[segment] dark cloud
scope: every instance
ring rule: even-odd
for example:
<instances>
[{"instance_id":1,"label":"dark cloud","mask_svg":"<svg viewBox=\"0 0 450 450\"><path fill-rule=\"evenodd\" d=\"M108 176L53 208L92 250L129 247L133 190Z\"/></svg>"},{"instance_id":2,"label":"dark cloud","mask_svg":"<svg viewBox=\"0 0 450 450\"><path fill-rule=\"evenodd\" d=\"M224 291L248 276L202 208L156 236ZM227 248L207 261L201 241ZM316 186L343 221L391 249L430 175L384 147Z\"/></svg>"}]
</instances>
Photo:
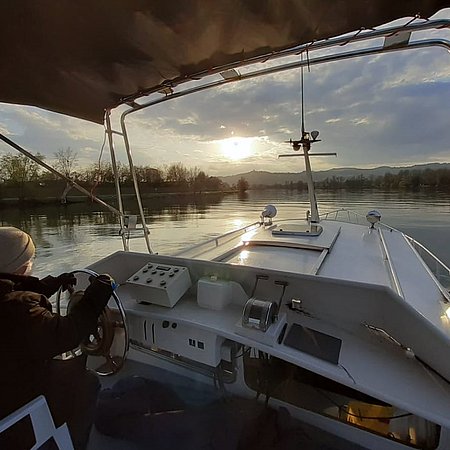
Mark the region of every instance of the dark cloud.
<instances>
[{"instance_id":1,"label":"dark cloud","mask_svg":"<svg viewBox=\"0 0 450 450\"><path fill-rule=\"evenodd\" d=\"M450 102L450 72L444 59L449 56L441 50L390 54L312 67L310 72L305 71L305 115L307 130L319 129L323 141L315 147L317 151L338 151L338 159L321 160L320 165L337 166L357 166L424 162L450 159L450 128L448 124L448 106ZM137 162L156 166L174 161L204 168L212 174L226 174L242 170L285 170L295 164L286 160L275 162L276 155L286 149L282 144L283 140L299 137L301 116L300 74L299 70L228 85L165 103L130 117L130 134L134 145ZM103 137L103 127L32 109L1 106L0 128L9 130L16 136L18 141L33 151L51 155L59 148L69 146L82 153L85 160L97 158ZM232 136L254 137L258 153L242 161L225 161L216 142Z\"/></svg>"}]
</instances>

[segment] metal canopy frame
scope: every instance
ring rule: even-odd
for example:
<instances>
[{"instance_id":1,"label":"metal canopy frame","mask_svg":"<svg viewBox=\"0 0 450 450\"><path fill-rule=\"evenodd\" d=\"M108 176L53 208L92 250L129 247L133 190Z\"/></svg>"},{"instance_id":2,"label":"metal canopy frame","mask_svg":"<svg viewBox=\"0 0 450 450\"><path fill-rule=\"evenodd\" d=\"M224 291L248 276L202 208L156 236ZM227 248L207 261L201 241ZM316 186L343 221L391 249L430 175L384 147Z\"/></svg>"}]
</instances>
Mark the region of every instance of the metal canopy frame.
<instances>
[{"instance_id":1,"label":"metal canopy frame","mask_svg":"<svg viewBox=\"0 0 450 450\"><path fill-rule=\"evenodd\" d=\"M406 50L439 47L443 48L450 52L450 41L445 39L424 39L410 42L411 35L415 32L431 30L450 29L450 20L428 20L418 23L411 21L406 24L371 30L360 30L353 34L302 45L273 54L266 55L215 68L211 71L199 73L187 80L201 82L205 79L203 84L177 91L175 89L178 85L168 82L163 89L159 88L144 92L142 96L148 96L160 92L164 97L147 101L143 103L137 103L136 99L124 99L123 104L128 104L129 108L121 114L120 121L121 131L113 131L109 117L111 111L106 112L106 129L116 183L116 193L120 198L120 188L115 157L113 137L117 135L122 136L124 143L139 209L140 217L148 251L153 252L151 246L137 178L132 156L131 146L126 127L126 120L129 115L150 107L178 98L231 83L299 68L360 57ZM331 54L310 58L310 53L328 49L339 49L346 45L368 41L372 41L378 38L384 38L383 44L375 46L346 51L339 51ZM282 62L271 67L250 71L244 74L239 73L236 69L285 58L298 56L306 53L307 58L287 63ZM121 225L123 233L123 205L119 200L119 209L121 213ZM222 80L208 81L211 76L222 74ZM309 196L314 199L314 191Z\"/></svg>"},{"instance_id":2,"label":"metal canopy frame","mask_svg":"<svg viewBox=\"0 0 450 450\"><path fill-rule=\"evenodd\" d=\"M136 97L124 98L120 106L126 105L130 107L120 115L120 131L113 131L110 118L111 110L105 111L105 131L107 135L112 167L115 179L115 187L118 204L118 210L106 203L64 175L0 133L0 139L38 164L64 180L72 186L112 212L118 215L120 223L120 229L124 250L129 250L128 237L130 229L128 217L124 212L113 138L120 135L123 139L138 205L144 236L149 253L153 253L149 236L150 232L147 226L137 176L134 166L130 142L126 127L126 118L131 114L161 103L188 95L217 87L226 84L299 68L371 55L388 53L405 50L440 47L450 52L450 41L445 39L424 39L411 42L410 37L415 32L431 30L450 29L450 19L415 21L417 17L406 24L371 30L361 29L354 33L297 46L289 49L252 58L213 68L213 69L195 74L183 81L183 84L195 81L201 84L175 92L182 83L167 82L155 88L142 92L140 98L152 95L158 92L164 94L162 98L148 100L137 104ZM258 63L277 62L283 58L299 56L306 53L307 58L292 62L281 62L273 66L240 74L237 68L252 67ZM384 38L384 44L347 51L335 51L347 45L370 41L378 38ZM310 53L334 48L334 53L310 58ZM208 81L211 76L223 75L221 80Z\"/></svg>"}]
</instances>

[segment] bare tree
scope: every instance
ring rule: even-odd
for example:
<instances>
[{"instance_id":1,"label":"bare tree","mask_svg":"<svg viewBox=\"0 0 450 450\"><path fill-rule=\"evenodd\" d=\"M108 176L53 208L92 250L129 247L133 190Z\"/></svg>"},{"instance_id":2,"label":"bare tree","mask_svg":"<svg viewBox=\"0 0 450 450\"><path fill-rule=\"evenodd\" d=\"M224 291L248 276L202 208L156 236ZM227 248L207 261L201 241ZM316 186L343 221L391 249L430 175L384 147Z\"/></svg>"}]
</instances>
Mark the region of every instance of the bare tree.
<instances>
[{"instance_id":1,"label":"bare tree","mask_svg":"<svg viewBox=\"0 0 450 450\"><path fill-rule=\"evenodd\" d=\"M188 183L189 171L182 163L178 162L170 165L165 169L165 181L174 187L182 191L187 191L188 187Z\"/></svg>"},{"instance_id":2,"label":"bare tree","mask_svg":"<svg viewBox=\"0 0 450 450\"><path fill-rule=\"evenodd\" d=\"M56 152L54 154L56 161L55 167L67 178L71 178L74 173L74 169L77 164L77 153L69 147L65 149L61 148ZM67 183L65 188L61 196L61 203L67 203L67 195L72 187L70 183Z\"/></svg>"},{"instance_id":3,"label":"bare tree","mask_svg":"<svg viewBox=\"0 0 450 450\"><path fill-rule=\"evenodd\" d=\"M56 160L55 167L65 176L69 178L73 175L74 170L78 163L77 158L77 154L74 150L69 147L65 148L67 149L60 148L57 152L53 153Z\"/></svg>"}]
</instances>

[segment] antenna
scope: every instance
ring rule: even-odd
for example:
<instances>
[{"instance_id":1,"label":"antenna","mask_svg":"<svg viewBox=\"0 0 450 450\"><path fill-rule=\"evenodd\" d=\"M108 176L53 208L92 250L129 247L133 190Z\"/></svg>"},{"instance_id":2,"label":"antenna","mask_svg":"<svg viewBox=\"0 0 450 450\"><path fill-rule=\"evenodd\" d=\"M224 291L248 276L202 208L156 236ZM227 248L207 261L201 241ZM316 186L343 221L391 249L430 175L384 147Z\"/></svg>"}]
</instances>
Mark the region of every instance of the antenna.
<instances>
[{"instance_id":1,"label":"antenna","mask_svg":"<svg viewBox=\"0 0 450 450\"><path fill-rule=\"evenodd\" d=\"M305 134L305 128L304 109L305 111L304 104L304 78L303 71L304 69L302 65L301 68L301 117L301 130L302 140ZM301 55L301 60L303 63L303 52Z\"/></svg>"},{"instance_id":2,"label":"antenna","mask_svg":"<svg viewBox=\"0 0 450 450\"><path fill-rule=\"evenodd\" d=\"M310 133L305 131L305 118L304 95L304 79L303 66L302 64L300 75L301 107L301 139L297 140L291 140L287 141L292 147L295 152L303 148L303 153L279 155L279 158L284 157L290 157L303 156L305 160L305 168L311 211L311 215L310 220L311 224L319 223L320 220L318 211L314 185L309 157L309 153L312 143L318 142L319 131L315 130ZM337 153L314 153L310 156L337 156ZM303 63L303 52L301 55L301 60Z\"/></svg>"}]
</instances>

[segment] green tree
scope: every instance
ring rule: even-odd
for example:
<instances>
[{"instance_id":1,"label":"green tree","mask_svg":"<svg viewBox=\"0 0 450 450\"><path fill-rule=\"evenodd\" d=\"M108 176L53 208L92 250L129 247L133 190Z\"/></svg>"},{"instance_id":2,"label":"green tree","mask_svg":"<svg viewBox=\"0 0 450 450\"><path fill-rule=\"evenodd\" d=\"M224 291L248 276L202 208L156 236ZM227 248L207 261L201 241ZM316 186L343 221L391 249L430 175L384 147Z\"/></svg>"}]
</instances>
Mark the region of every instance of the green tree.
<instances>
[{"instance_id":1,"label":"green tree","mask_svg":"<svg viewBox=\"0 0 450 450\"><path fill-rule=\"evenodd\" d=\"M38 180L41 172L41 167L37 163L26 156L21 154L14 154L8 153L0 157L0 177L4 183L18 188L19 192L19 197L22 198L25 196L25 187L28 182ZM38 159L43 160L44 156L38 153L35 155Z\"/></svg>"},{"instance_id":2,"label":"green tree","mask_svg":"<svg viewBox=\"0 0 450 450\"><path fill-rule=\"evenodd\" d=\"M0 157L0 175L4 182L14 185L22 185L29 181L34 181L38 179L40 174L40 166L35 162L23 154L16 155L9 153ZM44 156L38 153L36 157L43 161Z\"/></svg>"}]
</instances>

